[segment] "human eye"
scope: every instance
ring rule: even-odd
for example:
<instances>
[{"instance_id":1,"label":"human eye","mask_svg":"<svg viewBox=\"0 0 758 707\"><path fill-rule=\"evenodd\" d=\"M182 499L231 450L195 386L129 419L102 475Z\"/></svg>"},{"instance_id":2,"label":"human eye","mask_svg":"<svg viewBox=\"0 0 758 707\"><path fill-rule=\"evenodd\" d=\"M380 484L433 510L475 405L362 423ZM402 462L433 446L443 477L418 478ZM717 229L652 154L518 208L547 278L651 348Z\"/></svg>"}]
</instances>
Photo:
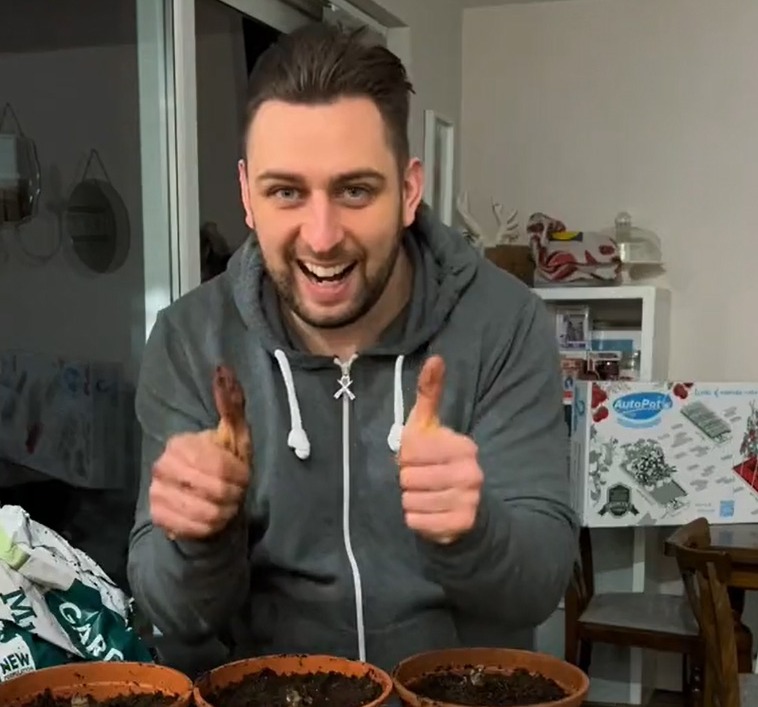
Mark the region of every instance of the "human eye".
<instances>
[{"instance_id":1,"label":"human eye","mask_svg":"<svg viewBox=\"0 0 758 707\"><path fill-rule=\"evenodd\" d=\"M267 192L267 196L275 200L280 202L284 205L291 205L302 200L303 195L301 190L295 187L289 186L272 186Z\"/></svg>"},{"instance_id":2,"label":"human eye","mask_svg":"<svg viewBox=\"0 0 758 707\"><path fill-rule=\"evenodd\" d=\"M372 199L374 195L374 190L370 187L362 185L346 185L340 189L339 196L340 200L348 206L355 208L361 207L367 205Z\"/></svg>"}]
</instances>

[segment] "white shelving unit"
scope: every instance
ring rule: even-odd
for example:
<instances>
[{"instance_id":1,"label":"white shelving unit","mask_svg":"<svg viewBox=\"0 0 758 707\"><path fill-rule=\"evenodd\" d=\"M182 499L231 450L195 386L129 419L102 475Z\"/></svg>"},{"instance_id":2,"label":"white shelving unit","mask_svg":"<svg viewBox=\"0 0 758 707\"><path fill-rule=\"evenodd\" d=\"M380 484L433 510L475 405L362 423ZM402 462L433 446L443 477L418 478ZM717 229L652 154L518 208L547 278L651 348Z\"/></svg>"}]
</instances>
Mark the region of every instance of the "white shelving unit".
<instances>
[{"instance_id":1,"label":"white shelving unit","mask_svg":"<svg viewBox=\"0 0 758 707\"><path fill-rule=\"evenodd\" d=\"M584 305L590 307L591 319L617 322L640 331L640 380L666 380L668 371L670 311L670 291L647 284L609 287L554 287L533 289L551 309L569 305ZM634 528L600 529L592 531L596 591L613 591L658 592L658 587L654 574L657 563L656 529ZM590 700L595 702L637 705L644 704L648 687L657 683L657 674L651 656L637 649L628 650L598 644L593 647ZM539 650L564 657L564 615L562 607L538 630L537 645Z\"/></svg>"}]
</instances>

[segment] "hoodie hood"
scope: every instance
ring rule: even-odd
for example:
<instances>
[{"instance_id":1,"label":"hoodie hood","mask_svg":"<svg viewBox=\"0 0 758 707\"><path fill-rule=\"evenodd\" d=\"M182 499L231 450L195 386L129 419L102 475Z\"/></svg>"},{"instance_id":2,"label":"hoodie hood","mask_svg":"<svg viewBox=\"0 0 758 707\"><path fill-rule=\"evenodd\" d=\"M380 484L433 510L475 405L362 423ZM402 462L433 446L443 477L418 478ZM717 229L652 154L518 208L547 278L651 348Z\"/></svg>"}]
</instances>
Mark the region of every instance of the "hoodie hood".
<instances>
[{"instance_id":1,"label":"hoodie hood","mask_svg":"<svg viewBox=\"0 0 758 707\"><path fill-rule=\"evenodd\" d=\"M463 237L436 219L427 205L421 204L413 225L404 232L403 241L413 266L413 288L402 331L398 336L386 338L360 356L394 356L393 399L393 420L387 436L387 443L393 454L399 451L405 415L402 382L404 358L423 346L437 334L475 275L480 257ZM278 297L272 282L266 273L260 248L254 233L230 261L229 269L234 289L234 300L241 316L247 327L257 332L264 346L277 362L286 390L291 422L288 445L300 460L308 459L311 451L310 439L303 425L299 399L291 366L311 368L339 365L348 366L353 362L342 362L335 358L314 355L293 345L283 323ZM334 396L351 395L348 385L344 383Z\"/></svg>"}]
</instances>

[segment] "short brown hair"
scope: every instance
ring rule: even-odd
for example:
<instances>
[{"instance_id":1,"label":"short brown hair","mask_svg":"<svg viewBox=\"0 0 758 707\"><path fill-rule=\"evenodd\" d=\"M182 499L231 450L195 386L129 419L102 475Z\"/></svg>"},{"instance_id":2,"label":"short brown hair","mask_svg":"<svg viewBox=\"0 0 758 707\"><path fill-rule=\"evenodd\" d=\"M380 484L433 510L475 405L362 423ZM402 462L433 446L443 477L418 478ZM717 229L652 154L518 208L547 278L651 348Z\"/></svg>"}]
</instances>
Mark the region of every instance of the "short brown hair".
<instances>
[{"instance_id":1,"label":"short brown hair","mask_svg":"<svg viewBox=\"0 0 758 707\"><path fill-rule=\"evenodd\" d=\"M345 97L363 97L371 99L380 111L387 129L390 144L402 169L410 156L408 130L410 95L414 90L402 61L384 46L366 43L362 29L349 31L335 25L319 23L305 26L288 35L284 34L260 56L251 73L245 115L243 148L251 124L260 106L268 100L277 100L296 104L327 104Z\"/></svg>"}]
</instances>

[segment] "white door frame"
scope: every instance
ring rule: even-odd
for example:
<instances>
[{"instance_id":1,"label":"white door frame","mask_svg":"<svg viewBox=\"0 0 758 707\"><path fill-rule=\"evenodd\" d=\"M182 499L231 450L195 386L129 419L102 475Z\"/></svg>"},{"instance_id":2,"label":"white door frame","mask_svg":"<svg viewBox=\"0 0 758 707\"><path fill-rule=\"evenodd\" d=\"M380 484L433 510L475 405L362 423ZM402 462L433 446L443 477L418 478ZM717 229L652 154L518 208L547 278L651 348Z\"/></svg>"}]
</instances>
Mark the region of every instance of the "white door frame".
<instances>
[{"instance_id":1,"label":"white door frame","mask_svg":"<svg viewBox=\"0 0 758 707\"><path fill-rule=\"evenodd\" d=\"M198 165L195 0L137 0L138 28L143 215L144 220L145 336L149 335L159 311L200 284L200 230ZM291 32L316 18L279 0L219 0L229 6L282 32ZM333 4L386 36L388 47L402 59L410 71L410 45L408 29L384 27L345 0L338 0Z\"/></svg>"},{"instance_id":2,"label":"white door frame","mask_svg":"<svg viewBox=\"0 0 758 707\"><path fill-rule=\"evenodd\" d=\"M171 41L172 9L170 5L152 0L136 0L140 121L140 138L143 234L144 292L144 330L139 337L144 341L149 336L159 311L171 303L175 286L172 264L174 243L171 232L172 217L170 204L174 187L171 179L170 136L175 131L172 67L173 46Z\"/></svg>"},{"instance_id":3,"label":"white door frame","mask_svg":"<svg viewBox=\"0 0 758 707\"><path fill-rule=\"evenodd\" d=\"M309 22L319 19L299 10L292 6L278 0L220 0L236 10L284 33L289 33ZM194 0L190 4L194 5Z\"/></svg>"},{"instance_id":4,"label":"white door frame","mask_svg":"<svg viewBox=\"0 0 758 707\"><path fill-rule=\"evenodd\" d=\"M164 306L198 286L201 281L199 237L200 231L198 162L195 0L166 0L170 7L173 50L171 65L166 67L168 76L173 79L173 85L168 86L166 106L168 115L167 148L169 159L169 207L171 218L170 251L171 275L170 302L160 297L160 303ZM283 32L290 32L313 19L278 0L220 0L228 5ZM152 326L153 318L145 324L148 332ZM159 4L152 0L138 0L138 2ZM151 311L157 306L151 301ZM146 289L146 305L149 303Z\"/></svg>"},{"instance_id":5,"label":"white door frame","mask_svg":"<svg viewBox=\"0 0 758 707\"><path fill-rule=\"evenodd\" d=\"M143 232L145 339L149 335L159 311L200 283L199 218L197 160L197 109L195 55L195 4L181 0L136 0L137 8Z\"/></svg>"},{"instance_id":6,"label":"white door frame","mask_svg":"<svg viewBox=\"0 0 758 707\"><path fill-rule=\"evenodd\" d=\"M378 22L372 17L366 13L345 0L329 0L329 4L348 15L359 24L364 25L386 40L388 33L388 28Z\"/></svg>"},{"instance_id":7,"label":"white door frame","mask_svg":"<svg viewBox=\"0 0 758 707\"><path fill-rule=\"evenodd\" d=\"M177 245L178 262L173 263L177 284L172 293L174 300L201 283L200 254L200 233L198 155L196 49L195 10L194 3L183 0L171 0L174 8L173 38L174 42L174 92L176 119L174 166L176 185L174 212L176 216L172 239Z\"/></svg>"}]
</instances>

